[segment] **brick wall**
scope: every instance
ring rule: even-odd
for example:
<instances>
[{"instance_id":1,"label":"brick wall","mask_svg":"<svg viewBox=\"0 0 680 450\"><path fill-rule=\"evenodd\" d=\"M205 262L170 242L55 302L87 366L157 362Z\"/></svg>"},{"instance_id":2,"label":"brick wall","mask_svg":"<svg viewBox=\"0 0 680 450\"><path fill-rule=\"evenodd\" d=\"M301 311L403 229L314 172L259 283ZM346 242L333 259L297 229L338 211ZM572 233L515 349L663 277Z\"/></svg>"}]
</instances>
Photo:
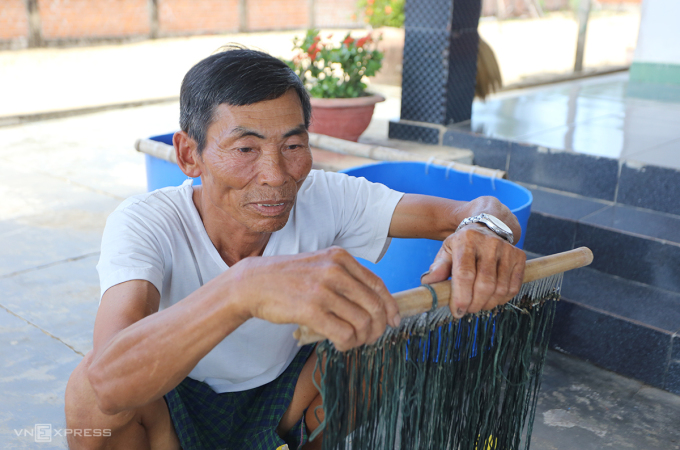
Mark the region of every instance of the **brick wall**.
<instances>
[{"instance_id":1,"label":"brick wall","mask_svg":"<svg viewBox=\"0 0 680 450\"><path fill-rule=\"evenodd\" d=\"M327 27L350 27L360 25L364 25L363 21L357 19L358 11L356 0L329 0L323 1L317 0L315 7L315 25L320 28Z\"/></svg>"},{"instance_id":2,"label":"brick wall","mask_svg":"<svg viewBox=\"0 0 680 450\"><path fill-rule=\"evenodd\" d=\"M177 34L223 32L233 32L238 30L239 22L238 0L158 0L159 30L160 34Z\"/></svg>"},{"instance_id":3,"label":"brick wall","mask_svg":"<svg viewBox=\"0 0 680 450\"><path fill-rule=\"evenodd\" d=\"M247 23L248 29L252 31L294 29L306 28L309 22L309 11L308 0L248 0L247 9Z\"/></svg>"},{"instance_id":4,"label":"brick wall","mask_svg":"<svg viewBox=\"0 0 680 450\"><path fill-rule=\"evenodd\" d=\"M28 20L26 8L24 0L0 0L0 40L22 38L28 37Z\"/></svg>"},{"instance_id":5,"label":"brick wall","mask_svg":"<svg viewBox=\"0 0 680 450\"><path fill-rule=\"evenodd\" d=\"M150 29L149 10L147 0L39 0L38 5L42 26L42 33L43 39L66 39L100 37L120 37L149 34Z\"/></svg>"},{"instance_id":6,"label":"brick wall","mask_svg":"<svg viewBox=\"0 0 680 450\"><path fill-rule=\"evenodd\" d=\"M161 36L187 35L238 31L240 27L239 1L246 3L245 31L303 29L309 26L309 2L314 1L314 24L317 28L352 27L365 25L356 7L357 0L156 0L158 17L158 23L152 27L151 0L29 0L37 2L39 20L32 22L41 26L31 34L27 13L28 0L0 0L0 48L20 48L29 45L41 45L63 40L92 40L114 38L150 37L153 29ZM528 4L534 0L500 0L505 7L505 14L509 16L529 15ZM571 0L541 0L546 11L567 8ZM483 15L497 15L498 0L483 0ZM597 0L597 4L613 4L638 3L642 0Z\"/></svg>"}]
</instances>

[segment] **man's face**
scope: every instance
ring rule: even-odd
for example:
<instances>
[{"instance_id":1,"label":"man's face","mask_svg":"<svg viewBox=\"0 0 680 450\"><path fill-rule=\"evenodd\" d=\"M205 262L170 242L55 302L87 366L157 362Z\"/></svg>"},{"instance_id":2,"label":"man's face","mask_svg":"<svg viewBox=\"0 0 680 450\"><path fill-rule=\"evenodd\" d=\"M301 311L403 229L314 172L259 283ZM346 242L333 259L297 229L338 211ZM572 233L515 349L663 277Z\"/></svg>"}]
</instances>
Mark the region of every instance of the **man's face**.
<instances>
[{"instance_id":1,"label":"man's face","mask_svg":"<svg viewBox=\"0 0 680 450\"><path fill-rule=\"evenodd\" d=\"M221 218L231 224L244 226L247 232L268 233L282 229L287 221L298 191L311 169L312 158L300 100L296 92L291 90L279 98L244 106L229 106L222 103L216 110L214 119L207 132L206 145L199 162L204 195Z\"/></svg>"}]
</instances>

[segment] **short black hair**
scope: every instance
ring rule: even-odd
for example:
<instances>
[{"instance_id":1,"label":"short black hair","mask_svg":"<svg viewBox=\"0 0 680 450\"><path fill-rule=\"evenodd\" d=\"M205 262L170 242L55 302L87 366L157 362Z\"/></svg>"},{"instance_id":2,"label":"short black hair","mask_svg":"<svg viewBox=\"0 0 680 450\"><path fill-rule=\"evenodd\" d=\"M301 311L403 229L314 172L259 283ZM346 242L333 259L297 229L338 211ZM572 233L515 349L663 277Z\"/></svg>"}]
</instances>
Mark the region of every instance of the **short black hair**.
<instances>
[{"instance_id":1,"label":"short black hair","mask_svg":"<svg viewBox=\"0 0 680 450\"><path fill-rule=\"evenodd\" d=\"M300 79L284 62L264 52L235 45L230 45L222 48L220 52L205 58L190 69L183 79L180 95L180 128L197 142L197 149L200 155L206 144L207 131L213 120L216 108L221 104L233 106L242 106L279 98L293 88L298 95L302 106L305 127L308 128L311 120L311 108L309 96Z\"/></svg>"}]
</instances>

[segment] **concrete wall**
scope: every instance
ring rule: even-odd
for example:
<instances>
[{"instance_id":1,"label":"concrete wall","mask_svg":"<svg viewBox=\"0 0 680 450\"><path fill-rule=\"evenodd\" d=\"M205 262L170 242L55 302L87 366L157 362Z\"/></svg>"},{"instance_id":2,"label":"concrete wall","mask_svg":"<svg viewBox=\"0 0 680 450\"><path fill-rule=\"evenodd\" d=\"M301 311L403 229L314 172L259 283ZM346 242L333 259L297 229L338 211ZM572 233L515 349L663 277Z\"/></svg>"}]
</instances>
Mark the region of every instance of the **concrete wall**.
<instances>
[{"instance_id":1,"label":"concrete wall","mask_svg":"<svg viewBox=\"0 0 680 450\"><path fill-rule=\"evenodd\" d=\"M640 29L638 40L630 73L632 82L660 84L680 85L680 28L677 23L680 16L680 0L644 0L642 4Z\"/></svg>"},{"instance_id":2,"label":"concrete wall","mask_svg":"<svg viewBox=\"0 0 680 450\"><path fill-rule=\"evenodd\" d=\"M235 32L240 31L259 31L301 29L314 26L319 28L364 26L363 17L357 17L358 9L355 0L0 0L0 48L20 48L28 46L59 45L74 43L170 36Z\"/></svg>"},{"instance_id":3,"label":"concrete wall","mask_svg":"<svg viewBox=\"0 0 680 450\"><path fill-rule=\"evenodd\" d=\"M639 62L671 64L680 64L680 27L678 23L680 16L680 0L644 0L642 5L640 30L637 46L634 57L634 62Z\"/></svg>"}]
</instances>

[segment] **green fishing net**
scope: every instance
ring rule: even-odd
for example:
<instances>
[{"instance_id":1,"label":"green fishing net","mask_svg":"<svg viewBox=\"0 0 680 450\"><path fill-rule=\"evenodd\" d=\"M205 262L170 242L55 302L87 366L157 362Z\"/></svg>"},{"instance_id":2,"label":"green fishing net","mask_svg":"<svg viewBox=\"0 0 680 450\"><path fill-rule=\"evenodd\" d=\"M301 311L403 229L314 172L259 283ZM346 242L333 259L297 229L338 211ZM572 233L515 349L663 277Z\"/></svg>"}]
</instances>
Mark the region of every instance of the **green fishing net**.
<instances>
[{"instance_id":1,"label":"green fishing net","mask_svg":"<svg viewBox=\"0 0 680 450\"><path fill-rule=\"evenodd\" d=\"M561 274L524 285L518 295L507 304L493 311L470 314L457 321L445 306L421 315L403 319L399 328L387 330L377 343L356 348L347 352L339 352L327 340L317 346L318 362L315 370L322 376L319 387L323 400L324 420L311 438L323 432L323 450L369 450L390 449L516 450L529 447L539 387L562 278Z\"/></svg>"}]
</instances>

